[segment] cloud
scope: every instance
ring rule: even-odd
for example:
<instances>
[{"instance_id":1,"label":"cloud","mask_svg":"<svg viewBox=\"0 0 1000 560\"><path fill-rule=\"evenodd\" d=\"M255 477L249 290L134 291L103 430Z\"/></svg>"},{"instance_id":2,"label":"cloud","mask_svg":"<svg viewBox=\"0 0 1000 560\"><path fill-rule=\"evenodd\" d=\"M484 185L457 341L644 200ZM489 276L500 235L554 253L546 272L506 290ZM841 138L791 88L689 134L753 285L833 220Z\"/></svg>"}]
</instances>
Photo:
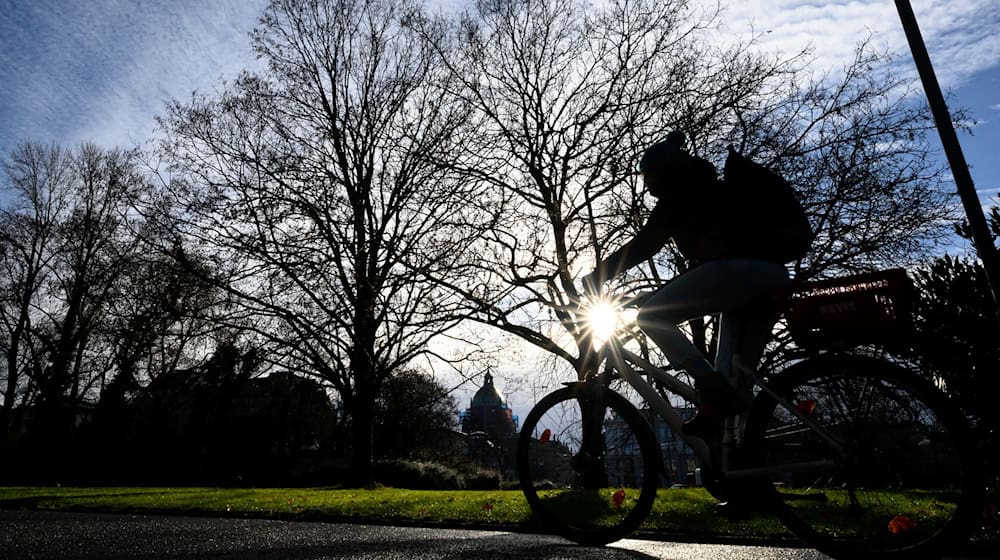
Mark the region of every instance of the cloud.
<instances>
[{"instance_id":1,"label":"cloud","mask_svg":"<svg viewBox=\"0 0 1000 560\"><path fill-rule=\"evenodd\" d=\"M207 90L224 77L231 77L254 62L247 35L263 7L263 0L218 0L208 3L191 0L160 2L149 0L98 0L83 2L40 1L17 3L0 14L0 97L6 101L0 107L0 148L9 149L14 142L28 138L70 145L89 139L101 144L129 146L146 138L152 132L155 114L161 113L166 99L187 97L193 89Z\"/></svg>"},{"instance_id":2,"label":"cloud","mask_svg":"<svg viewBox=\"0 0 1000 560\"><path fill-rule=\"evenodd\" d=\"M0 19L0 153L7 152L15 141L28 138L70 145L90 138L106 145L131 145L148 137L165 100L188 97L192 90L209 90L223 78L233 78L241 69L256 64L247 38L267 0L173 0L167 3L154 0L34 0L30 2L5 2ZM752 29L771 32L762 38L762 48L793 53L812 44L818 68L839 68L851 61L856 43L870 34L875 42L906 53L906 44L893 3L886 0L723 0L727 3L721 34L746 36ZM956 88L973 75L1000 63L1000 3L995 0L914 0L914 7L942 83L947 88ZM427 0L430 4L453 9L473 0ZM700 0L709 6L716 0Z\"/></svg>"},{"instance_id":3,"label":"cloud","mask_svg":"<svg viewBox=\"0 0 1000 560\"><path fill-rule=\"evenodd\" d=\"M895 4L886 0L730 0L726 7L724 32L747 35L753 30L759 32L770 31L762 40L762 48L793 54L808 45L814 46L818 67L840 68L852 59L855 46L869 36L876 44L904 54L909 63L909 50ZM913 0L913 9L939 78L945 87L959 87L976 73L1000 65L1000 35L995 32L1000 26L1000 4L995 0L950 0L946 2L931 0Z\"/></svg>"}]
</instances>

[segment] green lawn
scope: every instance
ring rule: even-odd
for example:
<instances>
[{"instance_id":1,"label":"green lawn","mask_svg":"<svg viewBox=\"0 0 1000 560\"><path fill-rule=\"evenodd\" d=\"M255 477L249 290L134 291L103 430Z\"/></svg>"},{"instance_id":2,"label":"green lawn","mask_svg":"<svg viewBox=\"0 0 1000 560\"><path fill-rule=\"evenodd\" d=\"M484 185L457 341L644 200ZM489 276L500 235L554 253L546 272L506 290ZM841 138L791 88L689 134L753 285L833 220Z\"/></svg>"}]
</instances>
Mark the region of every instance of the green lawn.
<instances>
[{"instance_id":1,"label":"green lawn","mask_svg":"<svg viewBox=\"0 0 1000 560\"><path fill-rule=\"evenodd\" d=\"M228 488L180 488L0 487L0 509L21 509L117 512L156 512L227 516L269 517L284 519L352 520L385 523L400 522L407 523L418 522L507 526L538 529L521 491L424 491L383 488L367 490L295 488L232 489ZM646 528L657 532L774 537L790 537L789 533L774 519L763 519L748 523L729 523L712 513L714 501L702 488L662 490Z\"/></svg>"},{"instance_id":2,"label":"green lawn","mask_svg":"<svg viewBox=\"0 0 1000 560\"><path fill-rule=\"evenodd\" d=\"M0 487L0 509L18 509L179 514L411 524L416 523L486 526L532 530L545 530L532 516L521 491L424 491L381 488L373 490L296 488L235 489L231 488L101 487ZM729 522L712 512L715 500L702 488L661 490L643 530L667 535L712 536L779 539L793 538L774 517L760 516L746 522ZM991 543L1000 541L996 527L982 527L976 541ZM884 519L878 518L879 533L886 531ZM934 508L929 505L924 510L932 513Z\"/></svg>"}]
</instances>

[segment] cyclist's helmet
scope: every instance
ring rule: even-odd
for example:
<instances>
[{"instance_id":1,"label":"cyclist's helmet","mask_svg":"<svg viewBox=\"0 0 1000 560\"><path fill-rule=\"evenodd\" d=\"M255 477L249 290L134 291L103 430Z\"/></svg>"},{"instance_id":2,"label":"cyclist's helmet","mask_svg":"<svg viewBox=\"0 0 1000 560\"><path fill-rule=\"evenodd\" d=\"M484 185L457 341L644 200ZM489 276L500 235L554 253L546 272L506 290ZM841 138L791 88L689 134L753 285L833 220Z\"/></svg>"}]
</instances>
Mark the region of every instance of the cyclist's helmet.
<instances>
[{"instance_id":1,"label":"cyclist's helmet","mask_svg":"<svg viewBox=\"0 0 1000 560\"><path fill-rule=\"evenodd\" d=\"M669 133L665 139L650 146L643 154L639 163L639 171L646 173L646 185L651 195L660 197L670 185L695 185L714 180L716 176L715 168L710 162L690 155L684 148L686 137L683 132L676 130Z\"/></svg>"},{"instance_id":2,"label":"cyclist's helmet","mask_svg":"<svg viewBox=\"0 0 1000 560\"><path fill-rule=\"evenodd\" d=\"M676 130L669 133L665 139L650 146L643 154L639 163L639 171L663 172L669 172L674 168L685 164L690 156L683 148L686 141L686 136L682 131Z\"/></svg>"}]
</instances>

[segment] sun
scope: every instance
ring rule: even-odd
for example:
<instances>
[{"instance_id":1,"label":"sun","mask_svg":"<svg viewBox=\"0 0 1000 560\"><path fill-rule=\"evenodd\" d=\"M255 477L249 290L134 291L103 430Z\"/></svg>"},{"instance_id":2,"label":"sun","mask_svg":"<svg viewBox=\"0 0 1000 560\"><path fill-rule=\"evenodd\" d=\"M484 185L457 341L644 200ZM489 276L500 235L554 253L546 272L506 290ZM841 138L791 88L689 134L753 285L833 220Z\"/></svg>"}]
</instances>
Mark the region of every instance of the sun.
<instances>
[{"instance_id":1,"label":"sun","mask_svg":"<svg viewBox=\"0 0 1000 560\"><path fill-rule=\"evenodd\" d=\"M599 345L611 338L613 336L618 325L619 315L619 310L613 305L605 301L598 301L592 303L588 308L586 315L587 324L594 339L595 344Z\"/></svg>"}]
</instances>

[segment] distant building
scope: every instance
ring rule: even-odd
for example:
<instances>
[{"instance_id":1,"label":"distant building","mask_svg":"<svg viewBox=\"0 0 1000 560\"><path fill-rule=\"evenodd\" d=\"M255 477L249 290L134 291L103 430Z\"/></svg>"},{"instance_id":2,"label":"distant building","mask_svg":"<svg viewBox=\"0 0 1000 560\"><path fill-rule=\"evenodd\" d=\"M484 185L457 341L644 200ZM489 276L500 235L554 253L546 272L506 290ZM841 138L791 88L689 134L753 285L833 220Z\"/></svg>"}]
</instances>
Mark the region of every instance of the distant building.
<instances>
[{"instance_id":1,"label":"distant building","mask_svg":"<svg viewBox=\"0 0 1000 560\"><path fill-rule=\"evenodd\" d=\"M698 464L697 457L694 452L684 441L681 435L677 433L658 415L647 410L642 413L648 418L652 418L651 424L662 452L669 484L679 484L692 485L696 484L695 470ZM696 408L679 408L675 409L680 415L683 421L689 421L696 413Z\"/></svg>"},{"instance_id":2,"label":"distant building","mask_svg":"<svg viewBox=\"0 0 1000 560\"><path fill-rule=\"evenodd\" d=\"M676 484L695 485L695 472L697 461L693 451L685 444L683 440L660 416L649 410L644 410L640 413L646 418L652 428L662 453L665 469L665 480L660 482L666 486ZM642 472L641 456L637 445L625 423L621 418L615 417L605 421L605 437L609 447L609 452L606 457L609 479L612 484L627 486L637 486L636 475ZM678 408L677 411L685 421L694 416L695 408ZM622 445L609 445L617 441L622 441Z\"/></svg>"},{"instance_id":3,"label":"distant building","mask_svg":"<svg viewBox=\"0 0 1000 560\"><path fill-rule=\"evenodd\" d=\"M471 460L482 467L498 471L506 480L516 478L516 470L514 457L518 430L518 418L514 416L506 400L495 388L492 375L487 371L484 380L484 384L475 394L469 407L460 416L462 432L467 435L467 454Z\"/></svg>"},{"instance_id":4,"label":"distant building","mask_svg":"<svg viewBox=\"0 0 1000 560\"><path fill-rule=\"evenodd\" d=\"M496 389L493 382L493 376L487 371L484 380L484 384L473 397L470 407L460 416L463 433L470 434L482 431L491 440L497 443L518 432L518 419L514 416L505 399Z\"/></svg>"}]
</instances>

